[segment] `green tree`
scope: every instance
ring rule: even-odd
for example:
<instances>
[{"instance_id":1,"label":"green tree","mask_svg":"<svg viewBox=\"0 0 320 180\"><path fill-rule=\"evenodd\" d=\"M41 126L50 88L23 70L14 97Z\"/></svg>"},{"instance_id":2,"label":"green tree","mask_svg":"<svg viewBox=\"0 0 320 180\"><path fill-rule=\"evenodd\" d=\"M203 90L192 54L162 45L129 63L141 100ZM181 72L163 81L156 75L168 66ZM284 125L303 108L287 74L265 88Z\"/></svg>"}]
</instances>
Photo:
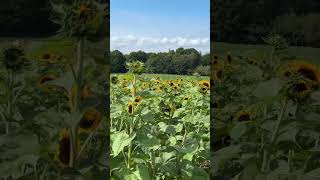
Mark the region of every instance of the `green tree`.
<instances>
[{"instance_id":1,"label":"green tree","mask_svg":"<svg viewBox=\"0 0 320 180\"><path fill-rule=\"evenodd\" d=\"M126 59L124 55L119 50L115 50L113 51L112 51L110 55L111 57L111 69L112 73L125 73L126 71L125 62L126 64Z\"/></svg>"}]
</instances>

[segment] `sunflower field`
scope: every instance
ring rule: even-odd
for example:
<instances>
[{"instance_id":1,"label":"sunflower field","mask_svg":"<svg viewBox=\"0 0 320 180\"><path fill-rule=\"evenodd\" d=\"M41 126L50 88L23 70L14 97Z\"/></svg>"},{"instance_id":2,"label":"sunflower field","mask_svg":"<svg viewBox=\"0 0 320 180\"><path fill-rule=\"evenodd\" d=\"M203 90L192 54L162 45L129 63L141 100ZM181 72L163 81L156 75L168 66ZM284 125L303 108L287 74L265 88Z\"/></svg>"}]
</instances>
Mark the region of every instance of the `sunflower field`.
<instances>
[{"instance_id":1,"label":"sunflower field","mask_svg":"<svg viewBox=\"0 0 320 180\"><path fill-rule=\"evenodd\" d=\"M288 46L285 39L276 35L264 39L272 49L270 53L262 54L252 54L235 55L230 54L212 56L212 64L211 77L212 81L211 106L211 129L212 133L211 176L217 180L231 179L236 180L283 180L287 179L302 180L315 180L320 178L320 126L319 122L320 118L320 70L318 65L311 61L296 58L288 53Z\"/></svg>"},{"instance_id":2,"label":"sunflower field","mask_svg":"<svg viewBox=\"0 0 320 180\"><path fill-rule=\"evenodd\" d=\"M133 179L137 180L170 179L201 179L205 180L209 179L210 133L210 113L209 109L210 101L210 83L209 79L189 80L187 78L171 79L163 79L159 76L151 77L143 75L144 64L138 61L134 61L126 65L130 72L126 76L120 75L112 75L110 92L111 102L111 130L110 134L111 144L111 156L110 173L111 179Z\"/></svg>"}]
</instances>

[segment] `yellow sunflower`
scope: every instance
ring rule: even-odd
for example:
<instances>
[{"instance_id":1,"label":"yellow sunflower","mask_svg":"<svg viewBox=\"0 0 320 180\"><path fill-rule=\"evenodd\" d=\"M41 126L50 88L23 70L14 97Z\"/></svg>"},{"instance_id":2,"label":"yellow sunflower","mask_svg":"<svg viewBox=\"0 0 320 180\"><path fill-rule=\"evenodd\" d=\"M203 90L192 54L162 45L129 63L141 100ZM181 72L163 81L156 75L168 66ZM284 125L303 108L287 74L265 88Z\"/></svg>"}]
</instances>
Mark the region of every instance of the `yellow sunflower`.
<instances>
[{"instance_id":1,"label":"yellow sunflower","mask_svg":"<svg viewBox=\"0 0 320 180\"><path fill-rule=\"evenodd\" d=\"M296 82L290 87L289 91L290 95L301 97L304 97L308 95L312 92L312 84L304 82L300 81L302 82Z\"/></svg>"},{"instance_id":2,"label":"yellow sunflower","mask_svg":"<svg viewBox=\"0 0 320 180\"><path fill-rule=\"evenodd\" d=\"M82 89L80 95L80 100L82 100L82 101L90 97L91 95L92 94L90 89L88 85L85 85ZM75 87L72 87L71 91L69 93L69 101L72 105L75 99L75 92L76 94L75 89L76 91Z\"/></svg>"},{"instance_id":3,"label":"yellow sunflower","mask_svg":"<svg viewBox=\"0 0 320 180\"><path fill-rule=\"evenodd\" d=\"M134 101L135 103L140 104L142 100L142 97L141 96L137 96Z\"/></svg>"},{"instance_id":4,"label":"yellow sunflower","mask_svg":"<svg viewBox=\"0 0 320 180\"><path fill-rule=\"evenodd\" d=\"M111 81L113 84L117 84L119 80L118 81L118 77L114 76L111 77Z\"/></svg>"},{"instance_id":5,"label":"yellow sunflower","mask_svg":"<svg viewBox=\"0 0 320 180\"><path fill-rule=\"evenodd\" d=\"M51 92L50 91L55 89L56 87L55 85L51 85L47 84L46 83L51 81L57 79L57 77L53 75L45 75L41 77L40 78L38 81L38 87L39 87L41 91L47 92Z\"/></svg>"},{"instance_id":6,"label":"yellow sunflower","mask_svg":"<svg viewBox=\"0 0 320 180\"><path fill-rule=\"evenodd\" d=\"M241 122L250 121L251 119L250 113L246 111L240 111L236 113L235 118L237 121Z\"/></svg>"},{"instance_id":7,"label":"yellow sunflower","mask_svg":"<svg viewBox=\"0 0 320 180\"><path fill-rule=\"evenodd\" d=\"M89 133L95 131L98 127L101 121L102 117L101 113L94 108L89 108L84 114L82 118L79 123L79 128L80 132L84 132Z\"/></svg>"},{"instance_id":8,"label":"yellow sunflower","mask_svg":"<svg viewBox=\"0 0 320 180\"><path fill-rule=\"evenodd\" d=\"M130 114L128 115L133 115L135 110L134 103L130 102L129 101L127 108L127 112Z\"/></svg>"},{"instance_id":9,"label":"yellow sunflower","mask_svg":"<svg viewBox=\"0 0 320 180\"><path fill-rule=\"evenodd\" d=\"M71 141L70 137L70 133L68 129L64 128L60 133L59 141L57 151L55 155L55 160L63 167L65 167L69 165L70 157L70 145Z\"/></svg>"},{"instance_id":10,"label":"yellow sunflower","mask_svg":"<svg viewBox=\"0 0 320 180\"><path fill-rule=\"evenodd\" d=\"M251 58L251 59L248 60L248 64L253 65L258 65L258 63L256 59Z\"/></svg>"},{"instance_id":11,"label":"yellow sunflower","mask_svg":"<svg viewBox=\"0 0 320 180\"><path fill-rule=\"evenodd\" d=\"M298 61L293 63L293 66L296 72L303 76L303 77L312 81L318 83L320 82L320 72L319 67L316 66L316 65L306 61Z\"/></svg>"}]
</instances>

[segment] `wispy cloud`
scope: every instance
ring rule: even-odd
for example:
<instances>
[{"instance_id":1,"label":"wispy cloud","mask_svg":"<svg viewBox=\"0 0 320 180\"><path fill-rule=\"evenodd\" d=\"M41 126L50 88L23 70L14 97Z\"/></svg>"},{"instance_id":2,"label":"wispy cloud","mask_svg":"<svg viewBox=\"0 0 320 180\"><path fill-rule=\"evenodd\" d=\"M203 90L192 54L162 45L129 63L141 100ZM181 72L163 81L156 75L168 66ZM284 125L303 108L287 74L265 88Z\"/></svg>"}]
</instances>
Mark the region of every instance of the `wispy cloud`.
<instances>
[{"instance_id":1,"label":"wispy cloud","mask_svg":"<svg viewBox=\"0 0 320 180\"><path fill-rule=\"evenodd\" d=\"M154 52L167 51L170 49L175 49L180 47L189 48L193 48L197 49L202 52L205 53L209 52L210 42L209 38L189 37L141 37L133 35L127 35L125 36L111 36L111 49L114 50L116 49L121 51L125 53L128 53L132 51L142 50L148 52Z\"/></svg>"}]
</instances>

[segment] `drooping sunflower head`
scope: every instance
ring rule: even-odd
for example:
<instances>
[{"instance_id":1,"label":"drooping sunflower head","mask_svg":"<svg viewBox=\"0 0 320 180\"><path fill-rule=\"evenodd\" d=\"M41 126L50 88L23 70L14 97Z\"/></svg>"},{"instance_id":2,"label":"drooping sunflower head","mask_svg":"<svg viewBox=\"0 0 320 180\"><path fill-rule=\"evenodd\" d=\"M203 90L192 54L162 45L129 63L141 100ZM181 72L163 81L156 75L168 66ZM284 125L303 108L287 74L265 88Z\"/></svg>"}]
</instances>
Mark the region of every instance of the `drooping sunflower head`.
<instances>
[{"instance_id":1,"label":"drooping sunflower head","mask_svg":"<svg viewBox=\"0 0 320 180\"><path fill-rule=\"evenodd\" d=\"M298 61L294 63L293 62L293 66L296 72L305 78L316 83L320 83L320 72L319 67L316 66L316 65L306 61Z\"/></svg>"},{"instance_id":2,"label":"drooping sunflower head","mask_svg":"<svg viewBox=\"0 0 320 180\"><path fill-rule=\"evenodd\" d=\"M22 69L22 68L25 64L26 59L25 58L25 54L23 50L24 49L13 47L11 48L5 49L3 52L3 63L6 68L13 71L18 71Z\"/></svg>"},{"instance_id":3,"label":"drooping sunflower head","mask_svg":"<svg viewBox=\"0 0 320 180\"><path fill-rule=\"evenodd\" d=\"M82 89L81 88L80 96L80 100L82 101L90 97L92 93L89 86L88 85L84 85ZM69 101L72 105L74 101L75 101L76 93L76 88L74 87L73 86L69 92Z\"/></svg>"},{"instance_id":4,"label":"drooping sunflower head","mask_svg":"<svg viewBox=\"0 0 320 180\"><path fill-rule=\"evenodd\" d=\"M63 167L65 167L69 165L70 157L70 142L71 144L70 136L70 132L68 129L64 128L60 133L60 134L57 151L55 156L55 160Z\"/></svg>"},{"instance_id":5,"label":"drooping sunflower head","mask_svg":"<svg viewBox=\"0 0 320 180\"><path fill-rule=\"evenodd\" d=\"M127 106L127 111L129 115L133 115L135 111L135 108L134 103L130 102L129 102Z\"/></svg>"},{"instance_id":6,"label":"drooping sunflower head","mask_svg":"<svg viewBox=\"0 0 320 180\"><path fill-rule=\"evenodd\" d=\"M118 82L119 81L117 76L113 76L111 77L111 81L113 84L117 84Z\"/></svg>"},{"instance_id":7,"label":"drooping sunflower head","mask_svg":"<svg viewBox=\"0 0 320 180\"><path fill-rule=\"evenodd\" d=\"M251 116L249 112L245 111L240 111L236 113L235 118L236 121L241 122L250 121L252 117Z\"/></svg>"},{"instance_id":8,"label":"drooping sunflower head","mask_svg":"<svg viewBox=\"0 0 320 180\"><path fill-rule=\"evenodd\" d=\"M312 84L304 81L300 81L296 82L293 82L289 87L288 92L290 97L298 98L302 98L307 96L308 95L312 92Z\"/></svg>"},{"instance_id":9,"label":"drooping sunflower head","mask_svg":"<svg viewBox=\"0 0 320 180\"><path fill-rule=\"evenodd\" d=\"M226 62L229 64L233 63L232 62L232 57L230 53L228 53L226 57Z\"/></svg>"},{"instance_id":10,"label":"drooping sunflower head","mask_svg":"<svg viewBox=\"0 0 320 180\"><path fill-rule=\"evenodd\" d=\"M80 132L85 132L87 133L95 131L98 128L102 118L102 116L100 112L94 108L89 108L84 114L82 118L79 123L79 128Z\"/></svg>"}]
</instances>

